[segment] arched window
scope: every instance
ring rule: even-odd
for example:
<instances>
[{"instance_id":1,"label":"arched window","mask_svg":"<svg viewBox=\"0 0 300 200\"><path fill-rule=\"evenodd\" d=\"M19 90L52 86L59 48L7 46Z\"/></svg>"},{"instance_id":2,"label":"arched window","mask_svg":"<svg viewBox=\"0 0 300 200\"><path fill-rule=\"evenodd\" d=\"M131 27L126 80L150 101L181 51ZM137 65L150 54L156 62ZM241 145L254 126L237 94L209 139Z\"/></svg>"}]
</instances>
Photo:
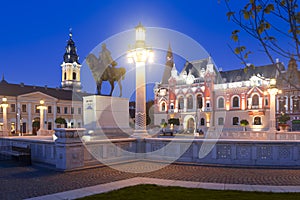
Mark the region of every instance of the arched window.
<instances>
[{"instance_id":1,"label":"arched window","mask_svg":"<svg viewBox=\"0 0 300 200\"><path fill-rule=\"evenodd\" d=\"M261 125L262 124L261 119L261 117L255 117L254 120L254 125Z\"/></svg>"},{"instance_id":2,"label":"arched window","mask_svg":"<svg viewBox=\"0 0 300 200\"><path fill-rule=\"evenodd\" d=\"M192 95L189 95L187 98L187 109L193 109L193 99Z\"/></svg>"},{"instance_id":3,"label":"arched window","mask_svg":"<svg viewBox=\"0 0 300 200\"><path fill-rule=\"evenodd\" d=\"M173 110L174 108L174 104L172 102L170 105L170 109Z\"/></svg>"},{"instance_id":4,"label":"arched window","mask_svg":"<svg viewBox=\"0 0 300 200\"><path fill-rule=\"evenodd\" d=\"M219 117L218 120L218 125L224 125L224 118L223 117Z\"/></svg>"},{"instance_id":5,"label":"arched window","mask_svg":"<svg viewBox=\"0 0 300 200\"><path fill-rule=\"evenodd\" d=\"M76 72L73 72L72 77L73 80L76 80Z\"/></svg>"},{"instance_id":6,"label":"arched window","mask_svg":"<svg viewBox=\"0 0 300 200\"><path fill-rule=\"evenodd\" d=\"M299 112L299 99L297 97L293 97L293 112Z\"/></svg>"},{"instance_id":7,"label":"arched window","mask_svg":"<svg viewBox=\"0 0 300 200\"><path fill-rule=\"evenodd\" d=\"M232 102L232 107L237 108L239 107L239 98L240 97L237 96L233 97Z\"/></svg>"},{"instance_id":8,"label":"arched window","mask_svg":"<svg viewBox=\"0 0 300 200\"><path fill-rule=\"evenodd\" d=\"M259 96L256 94L252 96L252 106L258 106L259 104Z\"/></svg>"},{"instance_id":9,"label":"arched window","mask_svg":"<svg viewBox=\"0 0 300 200\"><path fill-rule=\"evenodd\" d=\"M222 97L221 96L218 100L218 108L224 108L224 98Z\"/></svg>"},{"instance_id":10,"label":"arched window","mask_svg":"<svg viewBox=\"0 0 300 200\"><path fill-rule=\"evenodd\" d=\"M199 94L197 96L197 108L201 109L203 107L203 103L202 96L203 95Z\"/></svg>"},{"instance_id":11,"label":"arched window","mask_svg":"<svg viewBox=\"0 0 300 200\"><path fill-rule=\"evenodd\" d=\"M161 104L161 111L163 111L161 112L166 111L166 104L167 103L163 102Z\"/></svg>"},{"instance_id":12,"label":"arched window","mask_svg":"<svg viewBox=\"0 0 300 200\"><path fill-rule=\"evenodd\" d=\"M184 98L183 97L179 97L178 102L178 107L179 111L180 109L184 109Z\"/></svg>"},{"instance_id":13,"label":"arched window","mask_svg":"<svg viewBox=\"0 0 300 200\"><path fill-rule=\"evenodd\" d=\"M205 121L204 118L201 118L200 123L201 126L204 126L205 125Z\"/></svg>"},{"instance_id":14,"label":"arched window","mask_svg":"<svg viewBox=\"0 0 300 200\"><path fill-rule=\"evenodd\" d=\"M68 79L67 78L67 74L68 73L64 72L64 80Z\"/></svg>"},{"instance_id":15,"label":"arched window","mask_svg":"<svg viewBox=\"0 0 300 200\"><path fill-rule=\"evenodd\" d=\"M286 99L285 97L280 97L279 100L279 112L286 112L286 107L285 103Z\"/></svg>"},{"instance_id":16,"label":"arched window","mask_svg":"<svg viewBox=\"0 0 300 200\"><path fill-rule=\"evenodd\" d=\"M237 117L233 117L232 124L233 125L238 125L239 123L239 118Z\"/></svg>"}]
</instances>

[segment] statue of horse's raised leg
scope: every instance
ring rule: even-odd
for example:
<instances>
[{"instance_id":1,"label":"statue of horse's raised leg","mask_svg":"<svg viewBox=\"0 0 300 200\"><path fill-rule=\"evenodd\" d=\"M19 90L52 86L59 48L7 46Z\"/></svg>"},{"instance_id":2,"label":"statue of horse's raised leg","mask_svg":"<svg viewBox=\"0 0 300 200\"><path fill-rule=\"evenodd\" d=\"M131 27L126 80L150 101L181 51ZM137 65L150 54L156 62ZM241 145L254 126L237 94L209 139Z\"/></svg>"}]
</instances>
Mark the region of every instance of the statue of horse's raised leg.
<instances>
[{"instance_id":1,"label":"statue of horse's raised leg","mask_svg":"<svg viewBox=\"0 0 300 200\"><path fill-rule=\"evenodd\" d=\"M120 89L120 92L119 97L122 97L122 88L121 79L120 79L116 82L118 82L118 85Z\"/></svg>"},{"instance_id":2,"label":"statue of horse's raised leg","mask_svg":"<svg viewBox=\"0 0 300 200\"><path fill-rule=\"evenodd\" d=\"M112 93L114 89L114 80L110 80L109 83L110 81L111 88L110 95L108 96L112 96Z\"/></svg>"},{"instance_id":3,"label":"statue of horse's raised leg","mask_svg":"<svg viewBox=\"0 0 300 200\"><path fill-rule=\"evenodd\" d=\"M101 79L98 83L97 81L97 95L101 95L101 93L102 81Z\"/></svg>"}]
</instances>

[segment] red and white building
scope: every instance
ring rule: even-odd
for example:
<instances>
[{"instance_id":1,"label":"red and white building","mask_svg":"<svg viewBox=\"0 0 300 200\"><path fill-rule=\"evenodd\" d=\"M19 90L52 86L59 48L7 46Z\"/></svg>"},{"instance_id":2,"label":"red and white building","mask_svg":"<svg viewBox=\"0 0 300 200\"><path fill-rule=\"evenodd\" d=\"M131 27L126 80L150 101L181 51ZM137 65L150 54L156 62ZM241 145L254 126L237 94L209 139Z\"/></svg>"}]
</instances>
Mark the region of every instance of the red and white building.
<instances>
[{"instance_id":1,"label":"red and white building","mask_svg":"<svg viewBox=\"0 0 300 200\"><path fill-rule=\"evenodd\" d=\"M224 131L236 131L243 130L239 122L244 119L250 122L246 130L261 131L270 129L270 95L268 91L270 87L270 80L276 78L278 83L277 86L280 92L276 97L276 103L275 107L277 116L283 113L288 113L291 117L290 124L293 129L292 122L300 118L299 100L300 94L298 87L291 88L291 83L287 80L291 75L298 76L291 79L296 81L293 86L300 85L300 81L296 61L292 58L286 71L284 65L278 61L275 65L260 66L255 68L249 67L247 71L243 69L224 71L219 71L213 62L211 57L186 63L182 71L178 72L174 64L171 48L169 47L164 75L161 83L157 83L154 90L155 96L155 103L154 120L155 125L159 125L171 118L178 118L180 122L180 128L187 131L192 132L196 129L206 132L208 128L212 126Z\"/></svg>"}]
</instances>

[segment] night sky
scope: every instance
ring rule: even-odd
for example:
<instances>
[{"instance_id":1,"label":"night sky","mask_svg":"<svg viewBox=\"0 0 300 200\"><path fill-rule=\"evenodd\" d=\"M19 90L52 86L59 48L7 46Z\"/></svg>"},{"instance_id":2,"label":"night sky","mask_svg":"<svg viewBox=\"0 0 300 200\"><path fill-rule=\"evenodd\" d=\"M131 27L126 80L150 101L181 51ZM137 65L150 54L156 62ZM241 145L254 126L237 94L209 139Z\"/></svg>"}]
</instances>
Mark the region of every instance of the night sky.
<instances>
[{"instance_id":1,"label":"night sky","mask_svg":"<svg viewBox=\"0 0 300 200\"><path fill-rule=\"evenodd\" d=\"M233 44L230 38L232 30L236 29L235 25L227 20L225 4L217 0L203 1L155 0L149 1L135 0L127 1L97 0L68 0L36 1L30 0L20 1L2 1L0 5L0 75L4 74L6 80L11 83L18 83L23 82L29 85L48 85L48 87L59 87L61 80L61 65L70 27L72 27L73 37L77 47L81 64L93 48L111 36L133 28L141 21L145 27L161 27L175 30L189 36L203 46L212 57L217 66L226 70L243 68L241 63L229 49L228 44ZM254 41L246 38L244 40L254 53L249 61L257 66L271 63L263 54L258 52L258 47L254 45ZM288 62L279 57L285 64ZM183 67L177 65L178 70Z\"/></svg>"}]
</instances>

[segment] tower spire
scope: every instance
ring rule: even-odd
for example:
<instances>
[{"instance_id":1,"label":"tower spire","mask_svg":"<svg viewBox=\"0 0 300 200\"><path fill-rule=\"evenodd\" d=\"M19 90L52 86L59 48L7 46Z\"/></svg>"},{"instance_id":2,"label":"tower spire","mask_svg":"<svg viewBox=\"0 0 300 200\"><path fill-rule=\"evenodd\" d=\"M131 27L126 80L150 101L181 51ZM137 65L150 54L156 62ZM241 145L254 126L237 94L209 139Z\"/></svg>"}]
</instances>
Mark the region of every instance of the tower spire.
<instances>
[{"instance_id":1,"label":"tower spire","mask_svg":"<svg viewBox=\"0 0 300 200\"><path fill-rule=\"evenodd\" d=\"M69 31L69 36L71 40L72 38L72 28L70 26Z\"/></svg>"},{"instance_id":2,"label":"tower spire","mask_svg":"<svg viewBox=\"0 0 300 200\"><path fill-rule=\"evenodd\" d=\"M171 71L174 65L173 53L172 50L170 42L169 41L168 50L166 56L166 61L164 73L162 79L162 84L167 84L169 79L171 76Z\"/></svg>"},{"instance_id":3,"label":"tower spire","mask_svg":"<svg viewBox=\"0 0 300 200\"><path fill-rule=\"evenodd\" d=\"M61 87L66 90L70 90L81 91L82 86L81 88L80 73L81 65L79 62L79 58L75 44L75 43L72 38L73 37L72 28L70 28L69 31L69 39L67 42L66 50L63 57L63 63L61 64L62 70L62 76Z\"/></svg>"}]
</instances>

